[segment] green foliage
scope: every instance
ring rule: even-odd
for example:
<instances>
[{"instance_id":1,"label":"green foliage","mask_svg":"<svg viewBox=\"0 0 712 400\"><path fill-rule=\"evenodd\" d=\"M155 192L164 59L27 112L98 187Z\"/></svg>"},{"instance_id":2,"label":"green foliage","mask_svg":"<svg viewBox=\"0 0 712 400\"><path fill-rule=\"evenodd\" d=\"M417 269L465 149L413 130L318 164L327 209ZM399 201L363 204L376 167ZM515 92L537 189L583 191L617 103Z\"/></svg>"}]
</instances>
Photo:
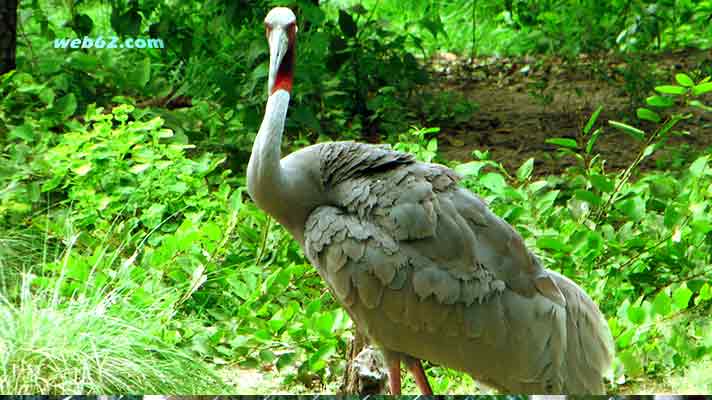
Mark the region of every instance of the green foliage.
<instances>
[{"instance_id":1,"label":"green foliage","mask_svg":"<svg viewBox=\"0 0 712 400\"><path fill-rule=\"evenodd\" d=\"M225 387L205 364L273 369L290 384L330 388L341 376L352 325L290 236L245 199L243 170L264 109L267 51L261 20L273 2L177 1L23 2L17 72L0 77L0 367L21 373L0 374L0 392L216 392ZM455 166L466 186L484 197L498 214L514 225L549 266L584 284L609 317L618 350L618 382L643 375L658 376L708 362L712 347L709 318L712 301L710 200L712 193L710 154L689 156L681 147L655 170L641 174L640 165L662 149L680 121L690 121L688 106L709 113L709 68L701 64L698 73L677 74L672 85L658 85L651 67L635 53L625 56L621 74L637 120L599 122L600 107L576 135L546 140L578 164L564 175L542 178L532 157L511 174L485 152L475 151L475 161ZM379 136L422 161L438 161L438 128L421 129L412 126L460 127L466 123L477 108L457 91L423 89L428 78L422 57L444 50L500 53L557 52L571 57L581 52L670 48L677 44L709 46L708 2L585 1L411 2L408 8L394 1L323 2L291 1L299 21L298 60L287 131L292 147L320 140ZM141 51L97 49L62 51L52 48L53 38L115 34L119 37L160 37L168 43L164 50ZM617 131L641 143L635 162L619 173L608 172L596 146L599 137ZM436 392L476 386L461 374L433 366L429 371ZM554 98L549 83L542 79L528 87L544 105Z\"/></svg>"},{"instance_id":2,"label":"green foliage","mask_svg":"<svg viewBox=\"0 0 712 400\"><path fill-rule=\"evenodd\" d=\"M106 286L99 283L98 276L92 273L76 275L78 264L96 261L101 257L85 257L72 251L71 244L63 260L57 260L61 271L55 285L71 280L81 281L75 295L64 298L59 297L58 286L39 290L35 287L38 277L31 273L24 275L19 300L11 299L0 293L0 389L2 393L42 393L46 394L81 393L89 394L150 392L155 393L201 393L228 389L209 366L175 347L163 337L163 324L171 322L171 304L174 293L167 292L150 302L138 304L133 297L140 294L140 289L119 285Z\"/></svg>"},{"instance_id":3,"label":"green foliage","mask_svg":"<svg viewBox=\"0 0 712 400\"><path fill-rule=\"evenodd\" d=\"M529 233L531 242L536 237L536 247L544 251L544 257L580 282L598 281L592 289L603 308L616 311L609 321L618 349L619 383L631 378L682 368L712 352L709 342L710 320L700 317L709 311L712 274L710 263L712 220L708 211L712 185L712 169L708 165L709 154L700 156L681 172L652 172L632 180L640 164L660 149L671 135L685 133L674 130L675 124L691 116L679 106L690 106L705 110L707 106L694 97L706 90L710 77L695 83L686 73L675 76L678 85L660 85L654 89L663 96L650 96L646 102L655 109L639 108L637 114L640 119L658 124L652 132L618 121L608 121L611 127L642 143L638 155L629 167L617 174L606 173L603 160L595 153L595 144L605 128L595 128L601 108L597 110L576 138L553 138L546 141L557 146L562 153L575 157L579 163L564 179L538 181L514 188L507 187L501 174L480 175L480 169L458 166L461 171L472 171L479 180L468 181L473 189L491 193L488 198L511 223L519 223L520 231ZM534 219L547 228L533 229ZM528 171L530 167L523 165L520 170Z\"/></svg>"},{"instance_id":4,"label":"green foliage","mask_svg":"<svg viewBox=\"0 0 712 400\"><path fill-rule=\"evenodd\" d=\"M13 136L7 146L11 160L0 182L12 188L0 197L0 221L6 233L10 225L21 224L27 233L46 236L45 242L73 237L74 249L65 257L49 255L28 266L38 272L32 283L41 299L43 291L57 290L56 308L64 309L79 295L93 296L127 288L126 303L141 308L160 302L171 318L153 311L144 312L148 322L157 324L154 333L169 345L188 350L195 358L219 364L238 362L243 366L275 365L290 382L312 376L336 376L343 367L337 355L344 351L351 321L323 289L323 284L286 231L271 228L263 213L243 202L242 179L231 178L230 170L217 171L226 158L206 152L188 157L194 146L184 144L163 126L163 120L124 103L105 110L90 105L81 120L66 124L73 129L63 134L35 131L32 138ZM42 250L19 241L7 241L10 248L0 254L15 272L27 266L21 260ZM25 122L36 126L47 122L40 102L26 112ZM10 304L18 299L17 278L10 277L6 289ZM23 93L12 93L7 103L14 104ZM125 370L108 370L124 379L128 379ZM57 371L57 380L67 379Z\"/></svg>"},{"instance_id":5,"label":"green foliage","mask_svg":"<svg viewBox=\"0 0 712 400\"><path fill-rule=\"evenodd\" d=\"M439 132L440 128L430 128L420 129L416 127L412 127L408 132L399 136L398 142L394 144L394 149L400 151L413 153L419 161L426 162L432 162L437 154L438 143L436 138L425 139L427 135Z\"/></svg>"},{"instance_id":6,"label":"green foliage","mask_svg":"<svg viewBox=\"0 0 712 400\"><path fill-rule=\"evenodd\" d=\"M198 99L201 109L182 112L155 110L179 136L186 135L194 141L210 146L227 144L238 152L246 152L261 120L268 55L262 20L269 7L268 2L257 2L248 8L229 2L184 2L168 7L159 1L121 1L112 3L88 2L53 11L55 18L45 18L51 5L44 2L32 2L32 12L40 17L37 25L30 25L30 33L39 39L38 50L50 54L39 63L20 57L19 62L35 73L55 75L48 85L58 96L72 90L74 108L65 107L66 112L83 112L90 103L107 108L115 95L151 96L157 101L148 104L164 104L186 96ZM379 132L406 129L409 121L416 122L422 115L410 112L412 103L419 100L414 89L428 78L411 51L407 51L407 43L420 43L417 35L398 33L373 17L373 13L362 7L354 7L348 10L331 7L318 7L305 0L291 5L297 13L301 26L298 41L298 56L289 132L297 137L339 133L348 136L378 137ZM50 48L53 39L101 33L108 34L112 31L121 39L134 36L160 38L168 43L164 50L138 51L126 49L73 51L69 57ZM229 107L229 111L218 108L216 102ZM195 125L195 118L203 120L204 124Z\"/></svg>"},{"instance_id":7,"label":"green foliage","mask_svg":"<svg viewBox=\"0 0 712 400\"><path fill-rule=\"evenodd\" d=\"M647 1L643 0L602 2L594 0L576 1L510 0L483 2L461 1L412 1L406 9L396 2L372 0L361 2L353 0L341 3L364 5L375 10L376 15L390 21L404 31L419 33L423 47L432 51L443 49L462 53L483 54L500 54L551 53L568 56L611 50L633 51L638 50L656 50L678 46L710 47L710 27L707 21L712 5L709 1Z\"/></svg>"},{"instance_id":8,"label":"green foliage","mask_svg":"<svg viewBox=\"0 0 712 400\"><path fill-rule=\"evenodd\" d=\"M367 136L372 136L380 130L387 132L404 128L402 120L415 117L408 106L411 94L417 86L427 81L427 76L412 54L404 50L408 41L417 41L417 37L388 29L386 25L372 18L369 12L362 7L353 7L350 13L342 9L338 10L338 32L327 22L322 33L330 51L323 59L327 70L321 72L336 79L334 90L338 91L329 98L325 92L320 100L333 108L346 108L354 119L346 122L362 127ZM319 67L310 63L312 73L320 71ZM312 85L323 78L315 76Z\"/></svg>"}]
</instances>

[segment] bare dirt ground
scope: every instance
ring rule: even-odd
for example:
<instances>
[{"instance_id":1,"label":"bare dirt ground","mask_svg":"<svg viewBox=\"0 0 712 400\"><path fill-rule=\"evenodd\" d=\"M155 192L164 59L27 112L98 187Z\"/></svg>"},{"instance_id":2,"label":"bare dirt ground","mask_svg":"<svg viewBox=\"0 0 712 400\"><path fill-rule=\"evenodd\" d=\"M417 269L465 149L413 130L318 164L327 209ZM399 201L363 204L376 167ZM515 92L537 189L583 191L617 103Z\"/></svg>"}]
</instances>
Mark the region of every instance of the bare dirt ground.
<instances>
[{"instance_id":1,"label":"bare dirt ground","mask_svg":"<svg viewBox=\"0 0 712 400\"><path fill-rule=\"evenodd\" d=\"M620 60L608 55L592 57L584 56L572 62L554 58L536 59L526 57L519 59L492 58L468 60L447 53L435 59L432 65L434 72L433 90L457 91L480 106L471 119L456 126L443 125L439 138L441 156L447 160L470 161L473 150L489 150L492 158L504 164L509 171L513 171L531 156L535 159L535 174L540 175L559 173L576 162L572 157L559 157L555 146L545 143L546 138L559 137L575 138L599 104L603 109L596 126L605 129L595 149L606 161L607 170L623 169L633 161L642 144L622 132L608 126L607 120L617 120L652 130L655 126L635 120L635 108L643 104L635 102L634 96L640 101L653 94L653 87L662 84L672 84L676 73L685 72L698 79L712 73L712 50L685 50L638 59ZM712 146L712 114L693 110L693 117L677 126L682 130L689 130L689 136L670 138L669 149L676 148L680 151L702 151ZM659 153L642 168L655 167L655 160L663 161L670 155L669 150ZM711 104L712 97L708 96L706 104Z\"/></svg>"}]
</instances>

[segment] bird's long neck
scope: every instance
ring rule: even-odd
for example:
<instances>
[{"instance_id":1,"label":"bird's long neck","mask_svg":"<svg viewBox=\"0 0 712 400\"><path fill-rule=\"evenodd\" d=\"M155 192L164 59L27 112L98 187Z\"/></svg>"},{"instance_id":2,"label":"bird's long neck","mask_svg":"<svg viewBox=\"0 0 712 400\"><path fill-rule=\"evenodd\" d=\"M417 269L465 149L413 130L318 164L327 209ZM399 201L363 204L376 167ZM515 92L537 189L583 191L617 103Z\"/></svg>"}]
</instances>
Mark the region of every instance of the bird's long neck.
<instances>
[{"instance_id":1,"label":"bird's long neck","mask_svg":"<svg viewBox=\"0 0 712 400\"><path fill-rule=\"evenodd\" d=\"M279 208L281 202L283 202L284 174L280 163L281 155L280 147L290 96L286 90L276 90L268 99L264 118L254 143L247 171L247 184L249 193L258 206L273 215Z\"/></svg>"}]
</instances>

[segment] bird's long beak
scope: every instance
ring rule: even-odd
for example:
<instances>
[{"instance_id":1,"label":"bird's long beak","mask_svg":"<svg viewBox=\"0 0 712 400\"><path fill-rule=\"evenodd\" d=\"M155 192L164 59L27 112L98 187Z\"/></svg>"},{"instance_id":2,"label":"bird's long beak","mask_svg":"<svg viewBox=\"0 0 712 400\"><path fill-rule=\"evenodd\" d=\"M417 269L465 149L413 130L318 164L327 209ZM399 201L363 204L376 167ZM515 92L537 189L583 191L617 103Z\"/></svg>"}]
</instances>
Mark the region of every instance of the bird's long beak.
<instances>
[{"instance_id":1,"label":"bird's long beak","mask_svg":"<svg viewBox=\"0 0 712 400\"><path fill-rule=\"evenodd\" d=\"M268 40L270 51L269 76L268 85L268 95L272 94L273 90L281 64L288 49L289 45L288 37L286 31L280 27L276 27L269 32Z\"/></svg>"}]
</instances>

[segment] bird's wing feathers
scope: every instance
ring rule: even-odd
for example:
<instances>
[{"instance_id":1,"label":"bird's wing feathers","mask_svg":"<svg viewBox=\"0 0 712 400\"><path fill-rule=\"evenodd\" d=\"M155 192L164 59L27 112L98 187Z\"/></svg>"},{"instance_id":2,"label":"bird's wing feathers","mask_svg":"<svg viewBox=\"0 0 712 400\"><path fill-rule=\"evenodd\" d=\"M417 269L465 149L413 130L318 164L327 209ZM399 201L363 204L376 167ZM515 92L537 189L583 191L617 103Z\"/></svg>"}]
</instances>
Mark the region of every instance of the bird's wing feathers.
<instances>
[{"instance_id":1,"label":"bird's wing feathers","mask_svg":"<svg viewBox=\"0 0 712 400\"><path fill-rule=\"evenodd\" d=\"M422 358L448 365L459 364L464 369L484 372L477 378L502 389L554 391L565 386L561 379L562 352L574 337L566 338L565 309L579 309L580 301L573 296L566 296L575 303L568 305L557 283L563 281L543 268L538 260L524 245L522 238L505 222L493 214L479 198L457 186L458 176L443 166L419 163L386 149L375 149L355 144L350 150L358 153L376 150L378 156L348 155L348 144L338 144L339 148L321 152L343 155L345 159L322 158L322 170L332 171L327 183L331 205L318 207L310 214L305 227L305 253L348 311L362 313L358 324L387 347L407 353L409 349L419 349ZM463 337L485 345L476 348L481 354L473 359L471 347L444 352L436 342L439 337ZM488 362L504 354L521 359L520 370L492 372L506 364ZM423 338L401 334L400 327L430 335L430 344L422 342ZM509 383L486 380L495 376L508 377ZM359 172L347 173L345 165L358 165ZM452 341L452 346L465 346L465 341ZM513 383L525 376L532 381ZM372 169L356 162L371 162ZM341 166L328 165L326 159ZM422 340L408 345L407 340ZM513 351L524 348L530 351Z\"/></svg>"},{"instance_id":2,"label":"bird's wing feathers","mask_svg":"<svg viewBox=\"0 0 712 400\"><path fill-rule=\"evenodd\" d=\"M416 257L427 259L459 278L466 281L482 274L489 274L505 283L519 293L531 297L536 290L560 304L566 302L556 284L543 269L538 260L524 245L521 237L505 222L491 212L482 200L458 186L459 176L446 167L434 164L416 163L410 155L394 151L386 147L378 147L351 142L338 142L321 147L320 154L322 177L330 201L345 214L371 225L363 228L369 233L375 232L395 243L397 248L407 246L412 249Z\"/></svg>"},{"instance_id":3,"label":"bird's wing feathers","mask_svg":"<svg viewBox=\"0 0 712 400\"><path fill-rule=\"evenodd\" d=\"M311 216L308 222L306 245L307 255L322 276L333 290L336 296L347 308L358 301L370 310L380 307L392 321L410 324L412 329L434 331L441 329L443 320L448 314L448 308L443 306L457 304L470 305L476 302L481 303L504 288L504 283L498 280L490 273L482 268L468 279L459 278L457 273L442 267L432 260L419 254L418 250L394 239L379 226L345 213L335 207L320 207ZM399 291L399 296L388 296ZM479 329L469 333L476 335Z\"/></svg>"},{"instance_id":4,"label":"bird's wing feathers","mask_svg":"<svg viewBox=\"0 0 712 400\"><path fill-rule=\"evenodd\" d=\"M465 271L463 263L456 263L446 253L421 251L415 244L430 240L396 240L383 227L334 207L324 206L314 211L308 220L305 242L307 256L338 299L346 308L365 333L385 348L467 371L476 375L479 380L503 391L529 392L561 390L562 384L557 371L561 370L562 359L559 352L551 350L565 347L565 329L561 308L539 296L527 303L527 298L505 289L505 283L480 264ZM508 359L512 364L491 362L501 357ZM456 251L446 246L445 251Z\"/></svg>"},{"instance_id":5,"label":"bird's wing feathers","mask_svg":"<svg viewBox=\"0 0 712 400\"><path fill-rule=\"evenodd\" d=\"M352 142L335 142L320 146L320 155L322 183L325 187L332 187L351 178L358 177L379 170L387 170L399 165L413 163L414 159L412 155L392 150L389 146L383 145L377 146Z\"/></svg>"}]
</instances>

